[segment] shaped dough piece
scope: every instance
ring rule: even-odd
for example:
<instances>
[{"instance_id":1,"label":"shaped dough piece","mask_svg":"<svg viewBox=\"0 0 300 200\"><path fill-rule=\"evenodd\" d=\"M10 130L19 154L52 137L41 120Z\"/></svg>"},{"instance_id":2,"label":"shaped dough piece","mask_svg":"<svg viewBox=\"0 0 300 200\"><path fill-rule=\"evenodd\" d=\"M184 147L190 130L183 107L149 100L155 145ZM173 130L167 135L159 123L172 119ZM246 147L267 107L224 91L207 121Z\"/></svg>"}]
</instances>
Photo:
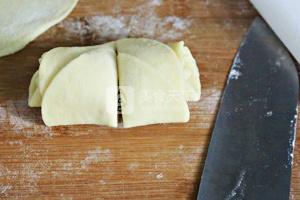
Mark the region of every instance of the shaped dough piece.
<instances>
[{"instance_id":1,"label":"shaped dough piece","mask_svg":"<svg viewBox=\"0 0 300 200\"><path fill-rule=\"evenodd\" d=\"M119 53L117 57L118 61L119 83L120 87L123 124L124 128L160 123L183 122L187 122L189 119L189 111L188 106L184 97L181 93L178 93L171 84L160 72L147 63L140 59L131 55Z\"/></svg>"},{"instance_id":2,"label":"shaped dough piece","mask_svg":"<svg viewBox=\"0 0 300 200\"><path fill-rule=\"evenodd\" d=\"M42 98L39 91L38 86L38 71L36 71L33 76L30 83L29 90L29 94L28 105L31 107L40 107Z\"/></svg>"},{"instance_id":3,"label":"shaped dough piece","mask_svg":"<svg viewBox=\"0 0 300 200\"><path fill-rule=\"evenodd\" d=\"M43 97L42 104L42 116L46 125L50 126L80 124L92 124L105 125L113 127L117 127L117 109L118 105L117 88L117 79L116 58L115 51L109 51L98 49L83 54L72 61L57 74L50 84Z\"/></svg>"},{"instance_id":4,"label":"shaped dough piece","mask_svg":"<svg viewBox=\"0 0 300 200\"><path fill-rule=\"evenodd\" d=\"M39 87L42 97L45 92L48 86L57 73L63 68L71 61L79 56L84 53L92 50L99 49L114 51L115 51L115 44L114 42L110 42L105 44L101 45L82 47L61 47L55 48L43 54L40 60L39 75Z\"/></svg>"},{"instance_id":5,"label":"shaped dough piece","mask_svg":"<svg viewBox=\"0 0 300 200\"><path fill-rule=\"evenodd\" d=\"M35 93L37 95L33 95L29 96L29 102L35 102L33 103L29 103L29 106L34 107L40 107L42 102L42 97L45 91L52 80L57 73L71 61L82 54L83 53L91 50L96 48L92 47L59 47L51 50L43 54L41 58L40 59L39 76L32 77L32 81L30 82L34 82L33 79L36 79L37 83L37 90L31 93Z\"/></svg>"},{"instance_id":6,"label":"shaped dough piece","mask_svg":"<svg viewBox=\"0 0 300 200\"><path fill-rule=\"evenodd\" d=\"M110 42L105 44L101 45L82 47L61 47L55 48L43 54L40 59L39 76L33 76L31 83L33 83L35 78L37 82L37 91L28 92L33 94L29 96L29 107L40 107L41 105L42 97L45 91L50 83L57 73L71 61L79 56L83 53L97 49L101 49L106 50L115 51L115 42Z\"/></svg>"},{"instance_id":7,"label":"shaped dough piece","mask_svg":"<svg viewBox=\"0 0 300 200\"><path fill-rule=\"evenodd\" d=\"M72 10L75 6L78 0L63 0L65 1L57 0L0 0L0 57L14 53L19 50L25 47L29 43L52 26L56 24L66 17Z\"/></svg>"},{"instance_id":8,"label":"shaped dough piece","mask_svg":"<svg viewBox=\"0 0 300 200\"><path fill-rule=\"evenodd\" d=\"M175 52L181 61L182 62L184 78L184 87L186 99L189 101L197 101L200 99L201 93L201 85L199 75L199 71L197 65L197 64L190 51L188 47L184 46L184 41L179 41L181 42L172 43L168 45L175 51Z\"/></svg>"},{"instance_id":9,"label":"shaped dough piece","mask_svg":"<svg viewBox=\"0 0 300 200\"><path fill-rule=\"evenodd\" d=\"M176 90L180 93L184 93L183 72L182 65L180 61L174 51L168 46L164 44L154 40L141 38L136 39L134 38L130 38L128 39L122 39L117 41L117 49L118 53L123 53L131 55L145 62L158 73L162 75L166 81L168 81L171 86L171 90Z\"/></svg>"}]
</instances>

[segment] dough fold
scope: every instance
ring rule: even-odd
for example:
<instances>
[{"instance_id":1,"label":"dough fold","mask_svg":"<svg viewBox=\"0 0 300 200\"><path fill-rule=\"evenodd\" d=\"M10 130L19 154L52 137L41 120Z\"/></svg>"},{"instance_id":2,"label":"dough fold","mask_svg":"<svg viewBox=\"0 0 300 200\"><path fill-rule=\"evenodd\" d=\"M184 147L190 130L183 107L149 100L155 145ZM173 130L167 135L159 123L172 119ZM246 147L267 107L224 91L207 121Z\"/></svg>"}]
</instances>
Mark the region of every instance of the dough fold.
<instances>
[{"instance_id":1,"label":"dough fold","mask_svg":"<svg viewBox=\"0 0 300 200\"><path fill-rule=\"evenodd\" d=\"M117 75L115 57L116 56L114 51L105 51L101 49L98 49L90 52L84 53L69 63L54 77L44 95L42 102L42 116L46 125L51 126L63 125L82 124L94 124L105 125L113 127L117 127L117 114L118 100L117 79Z\"/></svg>"},{"instance_id":2,"label":"dough fold","mask_svg":"<svg viewBox=\"0 0 300 200\"><path fill-rule=\"evenodd\" d=\"M200 100L201 92L201 84L199 80L199 76L200 76L197 64L194 58L193 57L191 52L188 47L185 46L183 41L179 41L181 42L172 43L168 45L175 51L175 52L179 58L182 64L183 70L183 74L184 86L185 96L188 102L189 101L196 101Z\"/></svg>"}]
</instances>

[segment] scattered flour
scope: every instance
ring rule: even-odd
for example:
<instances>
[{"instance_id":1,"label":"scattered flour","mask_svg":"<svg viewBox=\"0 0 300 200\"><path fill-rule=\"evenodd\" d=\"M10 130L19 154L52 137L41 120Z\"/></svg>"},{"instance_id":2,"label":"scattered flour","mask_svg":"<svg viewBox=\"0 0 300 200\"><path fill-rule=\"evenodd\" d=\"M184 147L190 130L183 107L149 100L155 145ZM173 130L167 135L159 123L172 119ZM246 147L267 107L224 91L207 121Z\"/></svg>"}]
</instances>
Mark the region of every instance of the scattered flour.
<instances>
[{"instance_id":1,"label":"scattered flour","mask_svg":"<svg viewBox=\"0 0 300 200\"><path fill-rule=\"evenodd\" d=\"M102 185L105 185L107 183L103 180L101 180L98 182Z\"/></svg>"},{"instance_id":2,"label":"scattered flour","mask_svg":"<svg viewBox=\"0 0 300 200\"><path fill-rule=\"evenodd\" d=\"M23 141L19 141L18 140L14 141L7 141L7 145L8 144L12 146L23 145Z\"/></svg>"},{"instance_id":3,"label":"scattered flour","mask_svg":"<svg viewBox=\"0 0 300 200\"><path fill-rule=\"evenodd\" d=\"M66 159L61 159L55 160L48 164L53 167L48 171L50 172L52 177L61 179L62 177L66 177L80 175L85 171L88 171L90 165L95 164L99 162L106 161L110 160L112 156L110 150L106 149L103 150L99 148L96 148L96 149L88 151L86 156L83 160L79 161L79 156L82 152L72 152L72 154ZM108 172L106 173L111 173L111 168L109 167L105 167L107 168L102 168L102 170Z\"/></svg>"},{"instance_id":4,"label":"scattered flour","mask_svg":"<svg viewBox=\"0 0 300 200\"><path fill-rule=\"evenodd\" d=\"M39 170L36 169L32 164L26 163L24 164L23 165L21 174L23 174L27 177L22 180L26 183L26 185L27 189L32 193L37 191L38 189L38 180L40 179L41 175L43 172Z\"/></svg>"},{"instance_id":5,"label":"scattered flour","mask_svg":"<svg viewBox=\"0 0 300 200\"><path fill-rule=\"evenodd\" d=\"M62 167L62 169L66 171L70 171L73 170L73 163L71 162L66 162L68 163L64 163Z\"/></svg>"},{"instance_id":6,"label":"scattered flour","mask_svg":"<svg viewBox=\"0 0 300 200\"><path fill-rule=\"evenodd\" d=\"M228 83L229 81L230 80L238 80L239 78L242 74L240 71L240 69L243 65L242 61L241 61L239 53L236 56L235 60L234 61L234 65L233 65L231 70L229 74Z\"/></svg>"},{"instance_id":7,"label":"scattered flour","mask_svg":"<svg viewBox=\"0 0 300 200\"><path fill-rule=\"evenodd\" d=\"M281 63L278 59L275 63L276 66L279 67L281 66Z\"/></svg>"},{"instance_id":8,"label":"scattered flour","mask_svg":"<svg viewBox=\"0 0 300 200\"><path fill-rule=\"evenodd\" d=\"M163 2L163 0L151 0L150 3L150 4L154 5L158 5L158 6L162 4Z\"/></svg>"},{"instance_id":9,"label":"scattered flour","mask_svg":"<svg viewBox=\"0 0 300 200\"><path fill-rule=\"evenodd\" d=\"M28 128L33 126L33 123L30 121L25 120L27 119L22 118L20 111L22 112L23 108L24 108L23 105L26 104L25 106L27 107L27 103L25 102L20 102L22 101L15 102L10 100L6 102L7 107L8 117L10 124L14 127L12 128L18 132L22 129L24 128ZM17 107L18 105L20 109L17 109ZM21 105L21 109L20 107Z\"/></svg>"},{"instance_id":10,"label":"scattered flour","mask_svg":"<svg viewBox=\"0 0 300 200\"><path fill-rule=\"evenodd\" d=\"M73 200L73 197L71 196L66 195L62 193L61 195L60 193L61 200Z\"/></svg>"},{"instance_id":11,"label":"scattered flour","mask_svg":"<svg viewBox=\"0 0 300 200\"><path fill-rule=\"evenodd\" d=\"M6 177L8 179L12 179L16 178L17 174L17 172L15 171L10 170L4 166L2 165L0 165L0 177Z\"/></svg>"},{"instance_id":12,"label":"scattered flour","mask_svg":"<svg viewBox=\"0 0 300 200\"><path fill-rule=\"evenodd\" d=\"M243 183L244 180L246 175L246 170L242 170L242 171L236 184L231 192L227 197L226 200L240 199L236 197L238 196L237 195L241 196L239 197L244 197L244 193L245 185Z\"/></svg>"},{"instance_id":13,"label":"scattered flour","mask_svg":"<svg viewBox=\"0 0 300 200\"><path fill-rule=\"evenodd\" d=\"M161 0L150 0L131 10L136 14L130 15L122 15L118 4L115 9L113 7L114 15L109 15L95 16L71 19L67 19L59 24L59 27L65 29L66 34L66 38L79 37L82 43L85 43L89 41L98 42L103 42L109 40L114 40L126 37L142 37L155 38L163 41L168 40L174 40L181 39L186 31L192 24L192 20L190 19L174 16L159 17L154 10L163 3Z\"/></svg>"},{"instance_id":14,"label":"scattered flour","mask_svg":"<svg viewBox=\"0 0 300 200\"><path fill-rule=\"evenodd\" d=\"M297 120L298 116L297 115L298 111L298 107L297 105L295 112L294 118L290 121L290 127L295 129L289 133L292 134L293 134L289 139L290 148L287 149L288 157L288 161L290 166L294 165L293 164L294 158L294 153L296 138L295 133L296 135L297 127Z\"/></svg>"},{"instance_id":15,"label":"scattered flour","mask_svg":"<svg viewBox=\"0 0 300 200\"><path fill-rule=\"evenodd\" d=\"M0 177L4 179L1 180L6 180L10 183L9 186L11 187L1 188L0 191L6 189L5 191L16 189L17 190L22 190L27 192L17 194L17 198L25 199L31 195L39 192L39 188L38 183L42 176L45 175L50 168L51 164L45 156L47 154L47 150L42 147L33 148L33 147L29 145L22 145L19 149L19 153L16 154L13 159L17 159L22 161L22 162L14 164L13 169L11 166L3 164L0 165ZM45 159L40 159L42 157ZM7 161L10 162L10 160Z\"/></svg>"},{"instance_id":16,"label":"scattered flour","mask_svg":"<svg viewBox=\"0 0 300 200\"><path fill-rule=\"evenodd\" d=\"M40 119L41 118L32 114L32 110L28 107L27 102L27 100L9 100L4 103L0 105L0 122L8 122L12 129L14 133L22 135L26 137L31 137L37 134L40 135L50 138L52 136L51 129L52 128L46 127L43 123L39 123ZM11 145L13 145L12 142Z\"/></svg>"},{"instance_id":17,"label":"scattered flour","mask_svg":"<svg viewBox=\"0 0 300 200\"><path fill-rule=\"evenodd\" d=\"M161 179L165 176L164 175L162 172L156 175L156 179Z\"/></svg>"},{"instance_id":18,"label":"scattered flour","mask_svg":"<svg viewBox=\"0 0 300 200\"><path fill-rule=\"evenodd\" d=\"M230 71L229 78L231 79L235 79L236 80L241 76L241 72L235 69L233 69Z\"/></svg>"},{"instance_id":19,"label":"scattered flour","mask_svg":"<svg viewBox=\"0 0 300 200\"><path fill-rule=\"evenodd\" d=\"M96 150L90 150L86 158L80 162L81 166L81 169L87 169L91 164L104 161L109 161L111 158L111 153L109 149L105 149L103 150L99 148L94 149Z\"/></svg>"},{"instance_id":20,"label":"scattered flour","mask_svg":"<svg viewBox=\"0 0 300 200\"><path fill-rule=\"evenodd\" d=\"M295 198L294 194L290 194L290 200L295 200Z\"/></svg>"},{"instance_id":21,"label":"scattered flour","mask_svg":"<svg viewBox=\"0 0 300 200\"><path fill-rule=\"evenodd\" d=\"M8 185L5 185L1 184L0 187L0 195L7 195L7 192L12 189L12 186Z\"/></svg>"},{"instance_id":22,"label":"scattered flour","mask_svg":"<svg viewBox=\"0 0 300 200\"><path fill-rule=\"evenodd\" d=\"M59 177L60 176L58 172L56 171L51 171L52 178L53 177Z\"/></svg>"},{"instance_id":23,"label":"scattered flour","mask_svg":"<svg viewBox=\"0 0 300 200\"><path fill-rule=\"evenodd\" d=\"M130 163L128 166L128 169L131 171L133 171L139 168L139 163L137 162L132 162L134 163Z\"/></svg>"},{"instance_id":24,"label":"scattered flour","mask_svg":"<svg viewBox=\"0 0 300 200\"><path fill-rule=\"evenodd\" d=\"M1 123L5 122L5 121L7 117L7 113L5 108L1 107L0 108L0 123L3 122Z\"/></svg>"},{"instance_id":25,"label":"scattered flour","mask_svg":"<svg viewBox=\"0 0 300 200\"><path fill-rule=\"evenodd\" d=\"M175 147L172 153L173 155L173 159L171 159L175 162L179 162L180 163L177 167L178 167L178 171L186 178L191 178L195 176L195 165L200 162L201 158L202 157L203 157L206 152L206 149L200 146L195 147L191 147L185 146L182 144ZM167 165L160 165L160 168L163 167L166 169L170 168L170 163L166 162Z\"/></svg>"},{"instance_id":26,"label":"scattered flour","mask_svg":"<svg viewBox=\"0 0 300 200\"><path fill-rule=\"evenodd\" d=\"M266 114L267 117L271 117L273 115L273 111L268 111Z\"/></svg>"}]
</instances>

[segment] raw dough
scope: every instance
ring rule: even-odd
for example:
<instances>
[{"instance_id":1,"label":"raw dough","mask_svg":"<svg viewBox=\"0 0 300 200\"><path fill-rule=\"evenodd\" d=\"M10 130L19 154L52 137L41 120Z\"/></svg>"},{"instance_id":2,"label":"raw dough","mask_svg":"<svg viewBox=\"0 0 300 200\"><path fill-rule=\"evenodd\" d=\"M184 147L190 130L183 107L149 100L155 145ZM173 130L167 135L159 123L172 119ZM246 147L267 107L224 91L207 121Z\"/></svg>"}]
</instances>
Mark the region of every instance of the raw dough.
<instances>
[{"instance_id":1,"label":"raw dough","mask_svg":"<svg viewBox=\"0 0 300 200\"><path fill-rule=\"evenodd\" d=\"M130 38L128 39L122 39L117 41L117 49L118 53L123 53L128 54L135 57L140 60L146 63L164 77L164 79L170 83L172 87L171 89L175 92L184 94L183 70L182 66L180 61L173 50L169 46L154 40L142 38Z\"/></svg>"},{"instance_id":2,"label":"raw dough","mask_svg":"<svg viewBox=\"0 0 300 200\"><path fill-rule=\"evenodd\" d=\"M37 82L37 86L34 91L32 88L32 92L28 91L33 94L29 95L29 102L29 106L34 107L40 107L43 94L52 80L59 71L63 68L71 61L79 56L83 53L97 49L101 49L106 50L104 49L115 51L115 42L110 42L105 44L101 45L82 47L61 47L55 48L43 54L40 60L40 66L38 72L39 76L33 76L31 83ZM30 103L30 102L34 102L34 104ZM35 93L37 94L33 95Z\"/></svg>"},{"instance_id":3,"label":"raw dough","mask_svg":"<svg viewBox=\"0 0 300 200\"><path fill-rule=\"evenodd\" d=\"M31 107L40 107L42 98L39 91L38 86L38 71L36 71L33 76L30 83L29 90L29 96L28 105Z\"/></svg>"},{"instance_id":4,"label":"raw dough","mask_svg":"<svg viewBox=\"0 0 300 200\"><path fill-rule=\"evenodd\" d=\"M183 122L187 122L189 119L189 108L183 95L176 93L172 84L167 80L165 76L144 60L138 58L128 54L123 53L119 53L117 58L118 60L118 66L120 90L121 96L121 103L123 122L123 126L126 128L158 123Z\"/></svg>"},{"instance_id":5,"label":"raw dough","mask_svg":"<svg viewBox=\"0 0 300 200\"><path fill-rule=\"evenodd\" d=\"M117 127L117 110L118 104L117 75L116 58L115 51L97 49L96 50L85 53L72 61L63 68L53 79L43 97L42 104L42 116L46 125L50 126L80 124L94 124L105 125L113 127Z\"/></svg>"},{"instance_id":6,"label":"raw dough","mask_svg":"<svg viewBox=\"0 0 300 200\"><path fill-rule=\"evenodd\" d=\"M14 53L23 48L29 43L52 26L59 22L67 16L72 10L75 6L78 0L63 0L65 1L57 0L0 0L0 57Z\"/></svg>"},{"instance_id":7,"label":"raw dough","mask_svg":"<svg viewBox=\"0 0 300 200\"><path fill-rule=\"evenodd\" d=\"M199 72L197 64L191 53L191 52L188 47L184 46L184 41L179 41L181 42L172 43L168 45L176 52L176 53L182 63L183 68L184 80L184 87L186 99L189 101L197 101L200 99L201 93L201 85L199 79Z\"/></svg>"},{"instance_id":8,"label":"raw dough","mask_svg":"<svg viewBox=\"0 0 300 200\"><path fill-rule=\"evenodd\" d=\"M43 54L40 60L39 75L39 88L42 95L42 97L44 93L51 81L57 73L71 61L82 54L83 53L93 50L97 49L110 50L115 51L115 42L111 42L101 45L82 47L63 47L55 48Z\"/></svg>"},{"instance_id":9,"label":"raw dough","mask_svg":"<svg viewBox=\"0 0 300 200\"><path fill-rule=\"evenodd\" d=\"M177 122L185 122L189 120L188 100L194 101L199 100L201 90L200 89L199 73L197 65L188 48L181 42L166 45L150 39L122 39L117 41L95 46L81 47L62 47L53 49L41 56L39 70L33 75L29 89L29 106L34 107L42 106L42 113L43 119L48 126L75 124L99 124L117 127L117 76L119 79L119 85L123 122L125 128L150 124Z\"/></svg>"}]
</instances>

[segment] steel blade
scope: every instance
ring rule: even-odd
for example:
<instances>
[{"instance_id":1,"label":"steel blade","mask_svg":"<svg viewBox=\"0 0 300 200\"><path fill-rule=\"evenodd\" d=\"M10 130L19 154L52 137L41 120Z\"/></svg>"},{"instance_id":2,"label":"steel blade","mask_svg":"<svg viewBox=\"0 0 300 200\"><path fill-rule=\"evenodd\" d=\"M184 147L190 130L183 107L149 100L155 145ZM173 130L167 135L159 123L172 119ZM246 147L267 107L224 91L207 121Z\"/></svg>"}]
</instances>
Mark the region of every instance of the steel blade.
<instances>
[{"instance_id":1,"label":"steel blade","mask_svg":"<svg viewBox=\"0 0 300 200\"><path fill-rule=\"evenodd\" d=\"M252 25L236 56L230 72L213 132L201 181L197 200L289 200L290 179L296 128L298 93L299 87L298 74L293 60L284 46L268 26L262 19L257 18Z\"/></svg>"}]
</instances>

